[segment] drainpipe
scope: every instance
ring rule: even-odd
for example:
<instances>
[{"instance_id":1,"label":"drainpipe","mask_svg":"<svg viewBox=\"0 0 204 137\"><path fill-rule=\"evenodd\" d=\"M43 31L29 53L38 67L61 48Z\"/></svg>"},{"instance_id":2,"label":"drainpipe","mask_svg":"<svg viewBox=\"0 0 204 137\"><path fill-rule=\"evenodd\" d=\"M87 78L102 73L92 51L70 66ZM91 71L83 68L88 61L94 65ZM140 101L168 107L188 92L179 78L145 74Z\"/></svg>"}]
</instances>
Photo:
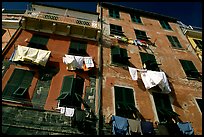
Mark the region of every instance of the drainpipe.
<instances>
[{"instance_id":1,"label":"drainpipe","mask_svg":"<svg viewBox=\"0 0 204 137\"><path fill-rule=\"evenodd\" d=\"M101 127L103 123L101 116L102 116L101 113L101 101L102 97L101 99L102 82L102 36L103 32L102 29L103 31L102 27L103 29L102 20L102 6L101 4L103 3L99 2L100 6L100 19L101 27L100 25L101 29L100 27L101 32L99 38L99 43L98 41L99 49L99 68L98 75L99 79L98 90L98 111L97 109L98 117L97 115L98 119L96 125L97 135L100 135L101 133Z\"/></svg>"}]
</instances>

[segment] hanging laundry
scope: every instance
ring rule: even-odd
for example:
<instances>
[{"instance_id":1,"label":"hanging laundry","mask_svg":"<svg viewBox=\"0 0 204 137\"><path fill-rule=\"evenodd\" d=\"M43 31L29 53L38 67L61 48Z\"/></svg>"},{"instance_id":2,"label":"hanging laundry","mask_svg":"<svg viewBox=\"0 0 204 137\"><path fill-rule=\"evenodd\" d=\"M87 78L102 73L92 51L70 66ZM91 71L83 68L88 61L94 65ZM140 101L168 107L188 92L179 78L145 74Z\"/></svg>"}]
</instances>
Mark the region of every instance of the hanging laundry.
<instances>
[{"instance_id":1,"label":"hanging laundry","mask_svg":"<svg viewBox=\"0 0 204 137\"><path fill-rule=\"evenodd\" d=\"M141 127L143 136L144 135L153 135L154 134L154 130L153 123L148 121L141 121Z\"/></svg>"},{"instance_id":2,"label":"hanging laundry","mask_svg":"<svg viewBox=\"0 0 204 137\"><path fill-rule=\"evenodd\" d=\"M39 51L38 49L33 48L29 48L29 50L27 52L26 57L25 55L24 60L29 61L30 61L34 62L37 57L37 55Z\"/></svg>"},{"instance_id":3,"label":"hanging laundry","mask_svg":"<svg viewBox=\"0 0 204 137\"><path fill-rule=\"evenodd\" d=\"M48 51L39 49L39 51L37 55L37 57L34 61L34 63L39 64L43 66L45 66L48 59L51 53L51 51Z\"/></svg>"},{"instance_id":4,"label":"hanging laundry","mask_svg":"<svg viewBox=\"0 0 204 137\"><path fill-rule=\"evenodd\" d=\"M65 113L65 107L61 107L60 109L60 113L63 114Z\"/></svg>"},{"instance_id":5,"label":"hanging laundry","mask_svg":"<svg viewBox=\"0 0 204 137\"><path fill-rule=\"evenodd\" d=\"M128 67L130 75L131 75L132 80L137 80L138 78L137 73L137 69L136 68Z\"/></svg>"},{"instance_id":6,"label":"hanging laundry","mask_svg":"<svg viewBox=\"0 0 204 137\"><path fill-rule=\"evenodd\" d=\"M128 125L127 118L125 118L118 116L112 116L112 122L113 120L112 125L112 131L114 135L129 135L128 129Z\"/></svg>"},{"instance_id":7,"label":"hanging laundry","mask_svg":"<svg viewBox=\"0 0 204 137\"><path fill-rule=\"evenodd\" d=\"M136 40L138 39L134 40L134 44L136 45L140 44L138 45L143 45L140 40Z\"/></svg>"},{"instance_id":8,"label":"hanging laundry","mask_svg":"<svg viewBox=\"0 0 204 137\"><path fill-rule=\"evenodd\" d=\"M91 57L84 57L84 61L87 68L92 67L94 67L94 65L93 61Z\"/></svg>"},{"instance_id":9,"label":"hanging laundry","mask_svg":"<svg viewBox=\"0 0 204 137\"><path fill-rule=\"evenodd\" d=\"M17 46L15 54L12 60L13 61L24 61L25 56L26 56L29 49L29 47L22 46L18 45L18 48Z\"/></svg>"},{"instance_id":10,"label":"hanging laundry","mask_svg":"<svg viewBox=\"0 0 204 137\"><path fill-rule=\"evenodd\" d=\"M185 135L193 135L194 133L194 131L190 123L188 122L178 122L177 124L181 132Z\"/></svg>"},{"instance_id":11,"label":"hanging laundry","mask_svg":"<svg viewBox=\"0 0 204 137\"><path fill-rule=\"evenodd\" d=\"M163 77L162 80L158 85L160 88L164 93L168 93L172 91L171 90L166 76L164 72L160 72Z\"/></svg>"},{"instance_id":12,"label":"hanging laundry","mask_svg":"<svg viewBox=\"0 0 204 137\"><path fill-rule=\"evenodd\" d=\"M128 44L134 44L134 41L132 39L128 39Z\"/></svg>"},{"instance_id":13,"label":"hanging laundry","mask_svg":"<svg viewBox=\"0 0 204 137\"><path fill-rule=\"evenodd\" d=\"M66 55L66 53L64 58L63 56L63 64L64 62L67 66L67 70L76 70L77 66L77 63L74 56L72 55Z\"/></svg>"},{"instance_id":14,"label":"hanging laundry","mask_svg":"<svg viewBox=\"0 0 204 137\"><path fill-rule=\"evenodd\" d=\"M74 108L65 108L65 116L73 117L74 115L74 110L75 112Z\"/></svg>"},{"instance_id":15,"label":"hanging laundry","mask_svg":"<svg viewBox=\"0 0 204 137\"><path fill-rule=\"evenodd\" d=\"M114 35L115 38L120 39L123 37Z\"/></svg>"},{"instance_id":16,"label":"hanging laundry","mask_svg":"<svg viewBox=\"0 0 204 137\"><path fill-rule=\"evenodd\" d=\"M77 64L77 68L80 69L82 69L84 58L85 57L79 56L74 56L77 63L75 64Z\"/></svg>"},{"instance_id":17,"label":"hanging laundry","mask_svg":"<svg viewBox=\"0 0 204 137\"><path fill-rule=\"evenodd\" d=\"M128 119L129 129L130 135L134 134L132 133L137 133L141 135L142 132L141 127L141 121L133 119Z\"/></svg>"}]
</instances>

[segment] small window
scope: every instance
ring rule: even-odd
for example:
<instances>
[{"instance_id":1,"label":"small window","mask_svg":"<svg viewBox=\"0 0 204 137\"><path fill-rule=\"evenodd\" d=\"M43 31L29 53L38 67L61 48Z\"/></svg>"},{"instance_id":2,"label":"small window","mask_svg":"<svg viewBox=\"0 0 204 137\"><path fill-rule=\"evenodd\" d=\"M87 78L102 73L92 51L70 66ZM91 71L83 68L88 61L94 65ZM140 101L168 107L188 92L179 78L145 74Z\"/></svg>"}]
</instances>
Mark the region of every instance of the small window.
<instances>
[{"instance_id":1,"label":"small window","mask_svg":"<svg viewBox=\"0 0 204 137\"><path fill-rule=\"evenodd\" d=\"M31 39L28 45L28 47L40 49L45 50L47 50L47 47L46 46L48 42L49 38L50 37L46 36L34 34Z\"/></svg>"},{"instance_id":2,"label":"small window","mask_svg":"<svg viewBox=\"0 0 204 137\"><path fill-rule=\"evenodd\" d=\"M122 48L120 48L117 46L112 46L111 49L111 55L112 63L118 65L123 65L128 66L129 64L129 59L128 61L129 58L127 54L127 50Z\"/></svg>"},{"instance_id":3,"label":"small window","mask_svg":"<svg viewBox=\"0 0 204 137\"><path fill-rule=\"evenodd\" d=\"M76 41L72 40L69 48L69 55L84 56L88 55L87 54L86 50L87 48L87 43L85 42L80 41Z\"/></svg>"},{"instance_id":4,"label":"small window","mask_svg":"<svg viewBox=\"0 0 204 137\"><path fill-rule=\"evenodd\" d=\"M158 117L160 122L168 122L168 121L172 119L170 118L175 118L180 115L178 115L178 114L174 112L171 106L171 104L168 94L164 94L160 93L152 92L153 97L155 104Z\"/></svg>"},{"instance_id":5,"label":"small window","mask_svg":"<svg viewBox=\"0 0 204 137\"><path fill-rule=\"evenodd\" d=\"M127 118L135 119L138 115L137 114L137 110L135 106L134 100L133 89L129 88L120 87L116 86L114 86L115 94L115 101L116 115L119 116Z\"/></svg>"},{"instance_id":6,"label":"small window","mask_svg":"<svg viewBox=\"0 0 204 137\"><path fill-rule=\"evenodd\" d=\"M141 31L141 30L134 29L135 33L137 39L143 40L147 40L148 39L145 31Z\"/></svg>"},{"instance_id":7,"label":"small window","mask_svg":"<svg viewBox=\"0 0 204 137\"><path fill-rule=\"evenodd\" d=\"M172 36L167 35L167 37L171 44L173 48L182 48L181 44L180 43L177 38L178 37Z\"/></svg>"},{"instance_id":8,"label":"small window","mask_svg":"<svg viewBox=\"0 0 204 137\"><path fill-rule=\"evenodd\" d=\"M196 99L196 101L198 105L201 112L203 111L203 105L202 101L203 103L202 99Z\"/></svg>"},{"instance_id":9,"label":"small window","mask_svg":"<svg viewBox=\"0 0 204 137\"><path fill-rule=\"evenodd\" d=\"M110 34L115 35L124 36L123 32L124 33L122 30L122 27L117 25L110 24Z\"/></svg>"},{"instance_id":10,"label":"small window","mask_svg":"<svg viewBox=\"0 0 204 137\"><path fill-rule=\"evenodd\" d=\"M6 32L6 30L4 29L2 29L2 37Z\"/></svg>"},{"instance_id":11,"label":"small window","mask_svg":"<svg viewBox=\"0 0 204 137\"><path fill-rule=\"evenodd\" d=\"M140 52L140 55L143 66L145 64L147 70L158 71L159 71L159 68L154 55L146 53Z\"/></svg>"},{"instance_id":12,"label":"small window","mask_svg":"<svg viewBox=\"0 0 204 137\"><path fill-rule=\"evenodd\" d=\"M63 80L61 91L59 97L56 99L60 101L60 102L59 106L62 107L60 106L72 107L76 107L80 108L81 107L81 103L82 103L80 99L75 95L77 95L81 97L83 93L84 81L84 79L78 76L75 78L74 79L74 75L70 75L72 76L65 76Z\"/></svg>"},{"instance_id":13,"label":"small window","mask_svg":"<svg viewBox=\"0 0 204 137\"><path fill-rule=\"evenodd\" d=\"M200 40L193 39L199 49L202 51L202 41Z\"/></svg>"},{"instance_id":14,"label":"small window","mask_svg":"<svg viewBox=\"0 0 204 137\"><path fill-rule=\"evenodd\" d=\"M179 60L183 68L183 70L184 70L187 77L188 78L199 79L200 77L200 75L193 63L192 61L186 60L180 60L182 59Z\"/></svg>"},{"instance_id":15,"label":"small window","mask_svg":"<svg viewBox=\"0 0 204 137\"><path fill-rule=\"evenodd\" d=\"M115 9L109 9L109 16L111 17L120 19L119 11Z\"/></svg>"},{"instance_id":16,"label":"small window","mask_svg":"<svg viewBox=\"0 0 204 137\"><path fill-rule=\"evenodd\" d=\"M172 29L167 21L160 21L160 23L162 27L163 28L168 30L172 30Z\"/></svg>"},{"instance_id":17,"label":"small window","mask_svg":"<svg viewBox=\"0 0 204 137\"><path fill-rule=\"evenodd\" d=\"M132 21L136 23L142 23L141 20L140 16L139 15L131 14L130 13L131 19Z\"/></svg>"}]
</instances>

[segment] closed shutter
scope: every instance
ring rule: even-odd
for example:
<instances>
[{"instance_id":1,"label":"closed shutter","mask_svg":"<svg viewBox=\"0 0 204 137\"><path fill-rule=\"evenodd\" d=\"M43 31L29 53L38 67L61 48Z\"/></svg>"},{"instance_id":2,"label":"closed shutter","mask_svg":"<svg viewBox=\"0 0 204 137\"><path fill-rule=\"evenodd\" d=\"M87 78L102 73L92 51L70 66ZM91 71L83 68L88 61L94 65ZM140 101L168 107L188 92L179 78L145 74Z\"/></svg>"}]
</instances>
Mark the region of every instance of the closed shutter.
<instances>
[{"instance_id":1,"label":"closed shutter","mask_svg":"<svg viewBox=\"0 0 204 137\"><path fill-rule=\"evenodd\" d=\"M147 38L146 32L144 31L137 30L135 29L136 38L139 39L144 40L142 39L146 40Z\"/></svg>"},{"instance_id":2,"label":"closed shutter","mask_svg":"<svg viewBox=\"0 0 204 137\"><path fill-rule=\"evenodd\" d=\"M119 11L118 10L110 9L109 10L109 16L113 17L114 18L120 18Z\"/></svg>"},{"instance_id":3,"label":"closed shutter","mask_svg":"<svg viewBox=\"0 0 204 137\"><path fill-rule=\"evenodd\" d=\"M169 36L167 35L168 40L169 40L173 47L178 48L182 48L181 44L180 43L177 38L178 37L173 36Z\"/></svg>"},{"instance_id":4,"label":"closed shutter","mask_svg":"<svg viewBox=\"0 0 204 137\"><path fill-rule=\"evenodd\" d=\"M82 55L82 56L86 54L87 43L78 41L71 41L69 51L70 56L71 54L74 55Z\"/></svg>"},{"instance_id":5,"label":"closed shutter","mask_svg":"<svg viewBox=\"0 0 204 137\"><path fill-rule=\"evenodd\" d=\"M68 95L72 93L72 88L74 79L74 75L70 76L64 76L64 77L63 81L60 95L57 99L58 100L60 100L65 99Z\"/></svg>"},{"instance_id":6,"label":"closed shutter","mask_svg":"<svg viewBox=\"0 0 204 137\"><path fill-rule=\"evenodd\" d=\"M169 22L164 21L160 21L161 26L165 29L172 30L169 24L167 23Z\"/></svg>"}]
</instances>

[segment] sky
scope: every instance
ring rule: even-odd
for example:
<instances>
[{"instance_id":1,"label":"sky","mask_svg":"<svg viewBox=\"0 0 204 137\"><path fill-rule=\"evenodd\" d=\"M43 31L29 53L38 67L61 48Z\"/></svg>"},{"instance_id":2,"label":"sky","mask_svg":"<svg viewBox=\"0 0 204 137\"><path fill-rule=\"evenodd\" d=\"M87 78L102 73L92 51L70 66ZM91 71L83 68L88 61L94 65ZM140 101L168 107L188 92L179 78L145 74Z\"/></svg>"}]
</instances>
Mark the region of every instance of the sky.
<instances>
[{"instance_id":1,"label":"sky","mask_svg":"<svg viewBox=\"0 0 204 137\"><path fill-rule=\"evenodd\" d=\"M202 29L202 3L200 2L113 2L113 4L120 5L137 9L156 13L175 18L180 21L184 23L186 25L190 25L196 27L201 27ZM41 3L67 8L78 9L88 11L96 12L96 7L97 3L95 2L43 2ZM2 8L9 9L25 10L27 8L28 2L2 2Z\"/></svg>"}]
</instances>

